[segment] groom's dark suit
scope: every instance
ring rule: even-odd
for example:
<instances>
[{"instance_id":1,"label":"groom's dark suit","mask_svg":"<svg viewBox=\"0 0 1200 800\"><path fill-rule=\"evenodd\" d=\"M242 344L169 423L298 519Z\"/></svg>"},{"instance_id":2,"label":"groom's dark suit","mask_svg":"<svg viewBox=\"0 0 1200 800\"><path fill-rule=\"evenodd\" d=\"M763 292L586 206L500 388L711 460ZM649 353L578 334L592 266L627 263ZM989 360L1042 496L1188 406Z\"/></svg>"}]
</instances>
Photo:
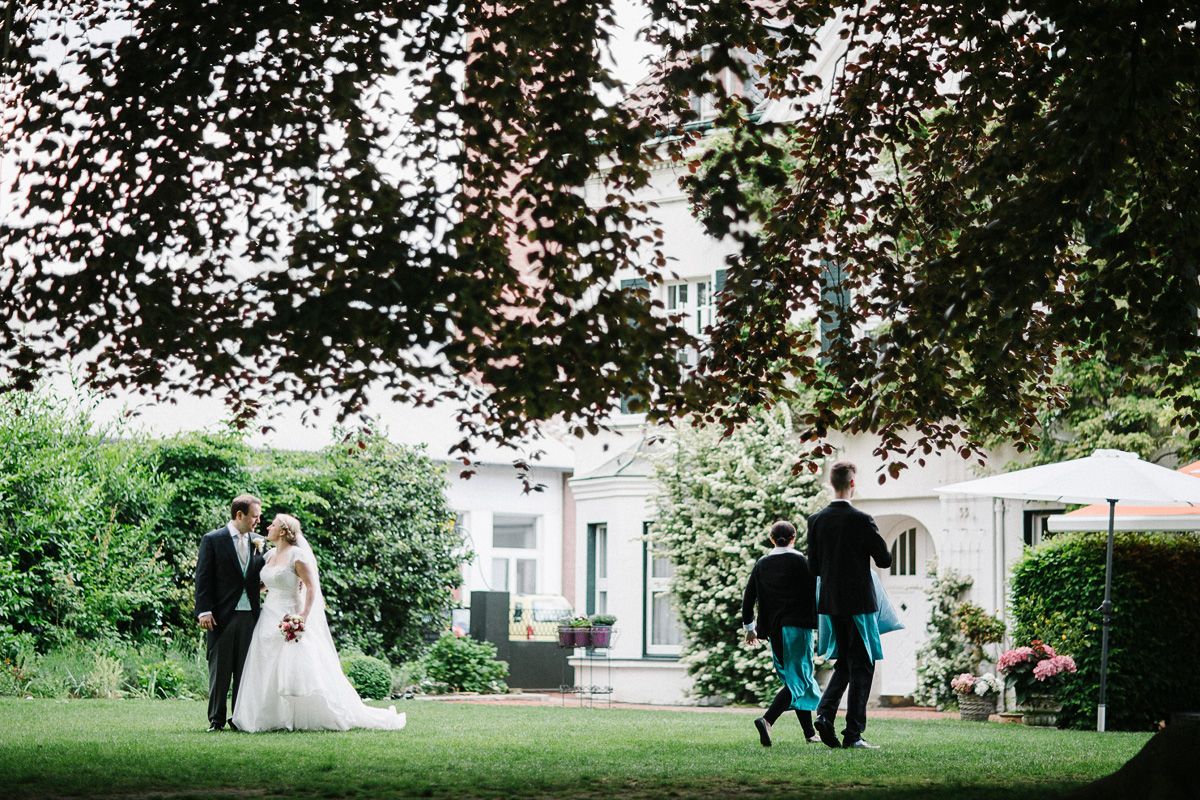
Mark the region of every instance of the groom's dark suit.
<instances>
[{"instance_id":1,"label":"groom's dark suit","mask_svg":"<svg viewBox=\"0 0 1200 800\"><path fill-rule=\"evenodd\" d=\"M218 728L227 724L226 699L232 678L232 702L235 707L243 668L260 608L260 574L264 560L253 544L262 538L252 534L247 535L247 558L244 570L229 528L224 526L205 535L200 544L195 574L195 612L198 617L206 612L213 614L216 626L207 632L207 653L210 691L208 713L210 724ZM237 610L244 593L248 603L248 610Z\"/></svg>"},{"instance_id":2,"label":"groom's dark suit","mask_svg":"<svg viewBox=\"0 0 1200 800\"><path fill-rule=\"evenodd\" d=\"M861 738L866 725L866 705L875 668L854 622L854 616L878 611L870 572L872 559L881 569L891 566L891 555L872 517L856 509L846 500L837 500L808 519L808 548L809 566L821 582L817 612L829 615L839 653L834 670L817 710L819 727L822 720L832 723L844 691L849 686L846 725L843 734L846 743L851 744Z\"/></svg>"}]
</instances>

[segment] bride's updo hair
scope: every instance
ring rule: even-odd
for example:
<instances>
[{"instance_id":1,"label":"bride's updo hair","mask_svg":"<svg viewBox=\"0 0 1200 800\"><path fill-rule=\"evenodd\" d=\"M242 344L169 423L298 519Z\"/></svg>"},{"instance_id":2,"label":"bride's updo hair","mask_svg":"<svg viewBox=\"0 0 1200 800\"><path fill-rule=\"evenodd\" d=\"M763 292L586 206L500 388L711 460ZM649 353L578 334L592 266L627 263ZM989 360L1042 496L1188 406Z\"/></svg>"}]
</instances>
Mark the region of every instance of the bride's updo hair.
<instances>
[{"instance_id":1,"label":"bride's updo hair","mask_svg":"<svg viewBox=\"0 0 1200 800\"><path fill-rule=\"evenodd\" d=\"M281 513L277 515L277 520L280 525L283 538L290 544L295 544L301 532L301 526L299 520L288 514Z\"/></svg>"}]
</instances>

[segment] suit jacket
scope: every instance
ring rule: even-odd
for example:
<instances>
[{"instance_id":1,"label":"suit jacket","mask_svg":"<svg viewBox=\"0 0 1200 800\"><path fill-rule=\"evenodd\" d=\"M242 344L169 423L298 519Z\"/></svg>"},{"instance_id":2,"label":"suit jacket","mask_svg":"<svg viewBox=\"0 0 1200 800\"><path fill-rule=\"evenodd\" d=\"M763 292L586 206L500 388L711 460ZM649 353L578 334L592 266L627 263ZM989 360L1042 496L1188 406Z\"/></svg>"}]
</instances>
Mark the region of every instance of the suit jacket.
<instances>
[{"instance_id":1,"label":"suit jacket","mask_svg":"<svg viewBox=\"0 0 1200 800\"><path fill-rule=\"evenodd\" d=\"M870 574L871 559L881 568L889 567L893 559L872 517L858 510L845 501L835 501L808 519L808 553L810 568L821 580L818 613L844 616L877 612L877 606Z\"/></svg>"},{"instance_id":2,"label":"suit jacket","mask_svg":"<svg viewBox=\"0 0 1200 800\"><path fill-rule=\"evenodd\" d=\"M195 612L197 616L205 612L212 612L218 628L233 615L243 590L247 594L255 620L260 610L260 573L264 563L263 557L253 545L263 537L252 534L250 538L250 556L246 571L243 576L236 548L227 526L205 534L200 544L195 574Z\"/></svg>"},{"instance_id":3,"label":"suit jacket","mask_svg":"<svg viewBox=\"0 0 1200 800\"><path fill-rule=\"evenodd\" d=\"M817 629L816 596L816 579L810 570L808 560L797 551L790 551L770 554L759 559L753 568L744 591L742 610L743 625L749 624L754 617L754 607L758 605L757 633L774 641L784 626Z\"/></svg>"}]
</instances>

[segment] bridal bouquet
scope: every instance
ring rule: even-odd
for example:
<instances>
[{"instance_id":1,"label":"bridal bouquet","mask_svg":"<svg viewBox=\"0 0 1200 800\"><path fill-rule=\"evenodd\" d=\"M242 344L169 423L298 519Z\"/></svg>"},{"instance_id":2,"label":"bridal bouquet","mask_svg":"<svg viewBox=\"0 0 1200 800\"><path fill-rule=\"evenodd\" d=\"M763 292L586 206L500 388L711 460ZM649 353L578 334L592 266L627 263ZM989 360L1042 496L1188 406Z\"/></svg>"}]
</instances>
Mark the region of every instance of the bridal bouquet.
<instances>
[{"instance_id":1,"label":"bridal bouquet","mask_svg":"<svg viewBox=\"0 0 1200 800\"><path fill-rule=\"evenodd\" d=\"M278 626L285 641L290 642L294 642L299 641L301 635L305 630L305 625L303 617L296 615L285 615Z\"/></svg>"}]
</instances>

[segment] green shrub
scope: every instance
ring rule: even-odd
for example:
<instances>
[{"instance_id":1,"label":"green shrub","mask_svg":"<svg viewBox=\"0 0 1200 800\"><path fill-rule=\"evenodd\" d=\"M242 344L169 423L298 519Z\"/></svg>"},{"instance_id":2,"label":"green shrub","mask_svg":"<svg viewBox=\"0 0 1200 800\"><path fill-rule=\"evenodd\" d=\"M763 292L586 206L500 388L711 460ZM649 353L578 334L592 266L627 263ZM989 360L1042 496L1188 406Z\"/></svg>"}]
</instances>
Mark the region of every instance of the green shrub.
<instances>
[{"instance_id":1,"label":"green shrub","mask_svg":"<svg viewBox=\"0 0 1200 800\"><path fill-rule=\"evenodd\" d=\"M143 637L160 626L163 597L169 594L169 570L158 558L155 528L170 496L162 478L139 457L140 445L118 438L119 431L100 429L80 405L41 394L7 393L0 397L0 623L4 638L28 634L43 653L80 638L113 640L123 637Z\"/></svg>"},{"instance_id":2,"label":"green shrub","mask_svg":"<svg viewBox=\"0 0 1200 800\"><path fill-rule=\"evenodd\" d=\"M161 661L165 647L186 676L181 691L201 697L206 684L193 649L200 640L192 610L196 551L202 535L226 522L229 499L246 490L263 497L265 519L282 510L298 516L321 565L323 591L338 645L398 660L414 660L426 648L426 633L440 625L468 554L445 500L445 470L420 451L368 436L361 447L336 446L319 453L254 452L235 434L188 434L157 442L95 425L81 400L17 392L0 395L0 658L14 659L22 648L49 654L76 642L90 642L123 662L126 681L137 691L143 653L116 652L112 643L151 649ZM52 696L85 692L86 671L29 673L38 692Z\"/></svg>"},{"instance_id":3,"label":"green shrub","mask_svg":"<svg viewBox=\"0 0 1200 800\"><path fill-rule=\"evenodd\" d=\"M1200 620L1195 613L1200 604L1200 538L1190 535L1148 534L1118 534L1115 541L1112 579L1113 621L1110 633L1107 722L1109 729L1150 730L1173 711L1200 709L1200 683L1195 680L1196 665L1200 663ZM1064 705L1059 725L1084 729L1094 727L1098 699L1101 650L1101 619L1096 609L1104 598L1105 534L1072 534L1057 537L1028 552L1014 570L1011 585L1015 641L1042 640L1074 658L1079 672L1066 676L1059 696Z\"/></svg>"},{"instance_id":4,"label":"green shrub","mask_svg":"<svg viewBox=\"0 0 1200 800\"><path fill-rule=\"evenodd\" d=\"M390 665L383 660L359 653L348 655L342 659L342 668L350 682L362 698L375 699L390 697L392 686L392 673Z\"/></svg>"},{"instance_id":5,"label":"green shrub","mask_svg":"<svg viewBox=\"0 0 1200 800\"><path fill-rule=\"evenodd\" d=\"M167 659L144 664L139 668L137 676L138 687L145 696L155 698L174 698L187 696L185 689L186 677L184 671L180 665L174 661Z\"/></svg>"},{"instance_id":6,"label":"green shrub","mask_svg":"<svg viewBox=\"0 0 1200 800\"><path fill-rule=\"evenodd\" d=\"M426 669L424 659L414 659L392 668L392 696L398 696L408 691L419 691L423 682L426 678Z\"/></svg>"},{"instance_id":7,"label":"green shrub","mask_svg":"<svg viewBox=\"0 0 1200 800\"><path fill-rule=\"evenodd\" d=\"M508 663L496 659L497 650L492 643L477 641L466 636L460 637L448 632L438 639L423 659L427 679L452 691L468 691L484 693L503 693L507 691L504 681L508 674Z\"/></svg>"}]
</instances>

